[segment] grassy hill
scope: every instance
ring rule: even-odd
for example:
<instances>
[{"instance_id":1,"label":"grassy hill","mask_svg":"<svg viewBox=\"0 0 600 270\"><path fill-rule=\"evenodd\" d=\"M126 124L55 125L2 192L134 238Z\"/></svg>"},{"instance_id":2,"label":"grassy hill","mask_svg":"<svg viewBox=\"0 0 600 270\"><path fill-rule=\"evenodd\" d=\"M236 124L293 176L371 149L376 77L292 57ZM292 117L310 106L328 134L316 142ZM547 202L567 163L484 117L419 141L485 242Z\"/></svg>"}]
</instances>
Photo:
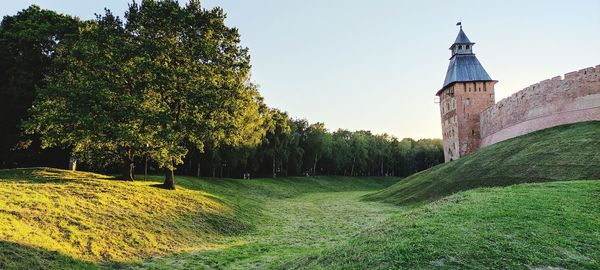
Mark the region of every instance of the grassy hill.
<instances>
[{"instance_id":1,"label":"grassy hill","mask_svg":"<svg viewBox=\"0 0 600 270\"><path fill-rule=\"evenodd\" d=\"M0 170L0 269L87 269L100 267L117 268L133 266L151 257L162 256L174 256L202 250L234 250L226 253L213 252L205 256L206 261L202 262L213 268L240 256L232 246L239 236L252 234L273 219L269 215L279 215L283 213L270 214L268 208L279 207L281 201L308 193L366 190L358 195L352 195L352 201L358 202L358 196L390 185L398 179L326 177L262 179L248 180L216 179L200 179L193 177L177 177L179 189L175 191L165 190L154 186L162 180L160 176L152 177L154 181L121 182L104 175L47 168ZM363 209L377 217L378 206ZM288 219L297 214L298 209L287 209ZM349 216L352 212L347 209L339 214L341 219ZM340 234L352 234L351 227L346 227ZM165 269L173 269L172 260L165 264ZM264 251L253 251L254 256L260 256ZM158 268L160 263L145 265ZM281 232L281 239L291 234ZM308 202L303 201L296 205L305 206ZM322 215L317 207L314 214ZM276 243L269 246L275 251Z\"/></svg>"},{"instance_id":2,"label":"grassy hill","mask_svg":"<svg viewBox=\"0 0 600 270\"><path fill-rule=\"evenodd\" d=\"M547 129L501 142L487 147L458 160L447 163L413 175L384 190L366 196L366 200L378 200L398 204L430 201L438 199L456 192L480 187L503 186L522 183L580 179L600 179L600 121L589 122L567 125Z\"/></svg>"},{"instance_id":3,"label":"grassy hill","mask_svg":"<svg viewBox=\"0 0 600 270\"><path fill-rule=\"evenodd\" d=\"M284 265L279 269L600 269L600 184L600 180L520 184L508 187L482 188L456 194L426 205L410 209L360 233L357 237L338 246L297 259Z\"/></svg>"},{"instance_id":4,"label":"grassy hill","mask_svg":"<svg viewBox=\"0 0 600 270\"><path fill-rule=\"evenodd\" d=\"M173 192L155 187L162 179L161 175L150 177L151 181L121 182L104 175L45 168L0 170L0 269L92 269L96 268L155 269L421 269L441 268L550 269L556 267L575 269L600 269L600 179L600 161L600 122L589 122L547 129L490 146L464 158L414 175L398 182L396 178L306 177L244 180L177 177L179 189ZM372 201L360 200L367 194Z\"/></svg>"}]
</instances>

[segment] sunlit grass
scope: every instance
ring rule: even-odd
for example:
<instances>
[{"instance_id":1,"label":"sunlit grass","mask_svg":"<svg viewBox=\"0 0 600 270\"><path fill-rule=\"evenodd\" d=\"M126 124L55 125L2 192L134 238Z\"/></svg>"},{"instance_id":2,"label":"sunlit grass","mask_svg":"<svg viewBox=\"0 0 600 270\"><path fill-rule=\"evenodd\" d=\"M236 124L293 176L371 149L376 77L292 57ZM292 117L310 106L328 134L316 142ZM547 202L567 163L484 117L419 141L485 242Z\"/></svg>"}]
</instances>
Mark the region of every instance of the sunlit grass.
<instances>
[{"instance_id":1,"label":"sunlit grass","mask_svg":"<svg viewBox=\"0 0 600 270\"><path fill-rule=\"evenodd\" d=\"M343 243L360 232L384 221L394 213L398 213L401 209L395 206L374 202L360 202L360 197L369 191L348 191L346 192L327 192L309 193L291 198L274 199L266 202L264 210L267 216L257 224L257 230L248 234L229 238L230 246L220 249L180 254L147 262L139 266L140 269L264 269L273 268L289 260L296 258Z\"/></svg>"},{"instance_id":2,"label":"sunlit grass","mask_svg":"<svg viewBox=\"0 0 600 270\"><path fill-rule=\"evenodd\" d=\"M358 202L358 196L390 185L398 179L387 178L305 177L243 180L225 179L201 179L194 177L177 177L178 189L174 191L154 187L162 180L162 176L151 176L149 181L123 182L104 175L47 168L0 170L0 268L15 269L85 269L100 267L186 268L190 265L217 267L242 267L254 263L265 264L282 253L293 254L300 250L306 250L319 243L330 245L334 243L328 237L344 238L355 233L353 228L339 224L358 222L357 230L369 224L361 216L353 217L353 211L370 204L362 211L381 217L388 216L371 203ZM306 206L308 213L318 214L336 222L320 223L316 220L310 220L312 228L300 235L282 231L282 227L297 225L297 206ZM321 209L321 204L309 203L320 196L309 196L316 192L325 192L324 198L346 202L344 215L333 214ZM305 239L307 233L320 231L333 225L340 233L318 239ZM352 199L341 193L332 195L340 191L348 191ZM288 248L288 241L292 239L298 243ZM309 202L294 199L308 196ZM146 261L155 257L166 258ZM349 191L361 191L358 195Z\"/></svg>"},{"instance_id":3,"label":"sunlit grass","mask_svg":"<svg viewBox=\"0 0 600 270\"><path fill-rule=\"evenodd\" d=\"M252 225L228 205L204 192L182 188L175 191L171 191L153 187L156 182L124 182L111 180L106 176L94 174L40 168L38 169L0 171L0 239L11 243L53 251L90 262L119 262L130 261L146 257L169 254L217 245L216 240L223 235L235 234L250 229Z\"/></svg>"}]
</instances>

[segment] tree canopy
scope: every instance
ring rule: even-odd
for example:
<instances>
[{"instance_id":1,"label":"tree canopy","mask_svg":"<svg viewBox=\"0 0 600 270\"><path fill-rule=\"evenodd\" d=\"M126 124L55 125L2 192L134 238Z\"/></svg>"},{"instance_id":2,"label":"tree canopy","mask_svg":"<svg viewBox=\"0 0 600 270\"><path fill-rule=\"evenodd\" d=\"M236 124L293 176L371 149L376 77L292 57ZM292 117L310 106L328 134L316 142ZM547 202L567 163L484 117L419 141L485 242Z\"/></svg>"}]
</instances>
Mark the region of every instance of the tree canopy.
<instances>
[{"instance_id":1,"label":"tree canopy","mask_svg":"<svg viewBox=\"0 0 600 270\"><path fill-rule=\"evenodd\" d=\"M37 88L43 86L43 79L51 69L51 64L56 55L56 51L60 44L71 42L78 37L79 20L70 16L61 14L32 5L13 16L5 16L0 24L0 157L0 166L5 167L29 165L41 165L35 160L48 160L62 157L61 153L53 154L49 151L40 152L39 143L35 136L27 136L21 132L20 123L27 118L27 111L31 107Z\"/></svg>"},{"instance_id":2,"label":"tree canopy","mask_svg":"<svg viewBox=\"0 0 600 270\"><path fill-rule=\"evenodd\" d=\"M0 95L8 101L10 106L3 106L1 118L10 129L2 129L0 155L7 157L17 145L27 146L37 142L43 147L65 149L71 157L96 170L113 171L119 166L123 180L135 180L136 166L150 164L150 172L165 171L164 188L175 189L174 170L185 174L226 177L307 175L394 176L408 175L443 162L441 139L397 139L391 135L341 129L331 132L323 124L290 117L286 112L268 107L260 95L257 85L251 83L250 51L241 45L238 30L225 24L226 13L220 8L205 9L195 0L182 4L174 0L144 0L139 3L132 2L122 18L108 10L86 22L32 6L14 16L5 17L0 26L0 44L7 48L0 53ZM3 157L2 167L11 167ZM24 136L19 129L20 125L28 135Z\"/></svg>"},{"instance_id":3,"label":"tree canopy","mask_svg":"<svg viewBox=\"0 0 600 270\"><path fill-rule=\"evenodd\" d=\"M69 148L74 156L87 160L98 159L97 152L102 152L104 159L110 161L122 156L124 163L124 179L133 180L134 153L144 153L161 167L166 169L165 188L175 189L173 174L176 165L181 164L189 149L193 148L203 151L205 144L215 145L226 144L234 146L251 145L258 143L262 134L261 100L255 87L249 83L249 56L246 49L239 45L239 35L236 29L224 26L225 15L219 7L211 10L202 9L198 1L190 1L184 8L176 1L155 1L145 0L139 5L135 3L129 5L125 24L108 10L81 28L78 42L60 47L56 61L56 71L47 79L31 109L32 119L25 124L29 132L42 134L43 146L60 146Z\"/></svg>"}]
</instances>

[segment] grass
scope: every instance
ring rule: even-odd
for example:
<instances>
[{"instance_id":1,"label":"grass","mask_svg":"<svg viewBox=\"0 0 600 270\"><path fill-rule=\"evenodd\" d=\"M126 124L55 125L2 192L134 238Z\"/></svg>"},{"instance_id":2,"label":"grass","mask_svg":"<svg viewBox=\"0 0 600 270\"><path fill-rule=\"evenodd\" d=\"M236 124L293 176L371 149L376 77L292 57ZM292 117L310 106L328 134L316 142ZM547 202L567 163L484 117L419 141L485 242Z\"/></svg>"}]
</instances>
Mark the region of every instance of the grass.
<instances>
[{"instance_id":1,"label":"grass","mask_svg":"<svg viewBox=\"0 0 600 270\"><path fill-rule=\"evenodd\" d=\"M411 209L406 208L404 212L389 219L373 228L368 229L345 243L321 252L316 252L283 265L280 269L491 269L600 269L600 184L600 180L588 181L579 181L523 184L500 188L482 188L459 193L426 205Z\"/></svg>"},{"instance_id":2,"label":"grass","mask_svg":"<svg viewBox=\"0 0 600 270\"><path fill-rule=\"evenodd\" d=\"M0 269L371 269L600 269L600 180L583 180L600 178L600 122L589 122L548 129L490 146L464 158L414 175L398 182L396 178L307 177L242 180L177 177L178 191L156 188L162 176L152 176L150 181L122 182L103 175L46 168L0 170Z\"/></svg>"},{"instance_id":3,"label":"grass","mask_svg":"<svg viewBox=\"0 0 600 270\"><path fill-rule=\"evenodd\" d=\"M171 268L186 265L177 262L181 256L189 261L200 256L207 259L206 265L219 268L234 261L241 266L246 262L239 262L239 256L250 251L252 263L266 262L286 246L282 239L289 239L284 233L264 240L297 213L294 207L294 199L317 192L350 192L354 205L372 205L364 209L366 215L382 216L386 214L373 204L358 203L357 196L388 186L398 180L391 178L359 178L329 177L261 179L247 181L227 179L200 179L193 177L178 177L179 189L174 192L154 187L162 177L153 177L154 181L120 182L103 175L46 168L0 170L0 269L58 269L121 268L138 267ZM340 216L337 224L327 223L322 226L339 225L340 235L355 233L347 226L340 225L344 217ZM347 217L352 213L351 208L346 208L346 222L366 225L357 221L360 217ZM315 204L306 203L310 213L320 208ZM288 212L284 219L275 208ZM147 260L154 257L166 257L163 259ZM304 241L311 244L315 241Z\"/></svg>"},{"instance_id":4,"label":"grass","mask_svg":"<svg viewBox=\"0 0 600 270\"><path fill-rule=\"evenodd\" d=\"M250 219L237 208L210 194L198 190L181 189L174 192L153 187L153 182L138 182L132 183L108 180L106 176L45 168L0 171L0 239L21 246L54 251L77 259L95 263L102 262L125 262L145 257L160 255L211 246L223 235L234 234L250 230L252 226Z\"/></svg>"},{"instance_id":5,"label":"grass","mask_svg":"<svg viewBox=\"0 0 600 270\"><path fill-rule=\"evenodd\" d=\"M349 191L341 192L308 193L297 197L271 200L266 203L265 208L267 216L260 224L255 232L239 237L232 237L227 240L231 245L223 249L180 254L176 256L152 260L138 266L143 269L263 269L274 268L286 261L294 259L310 253L340 244L348 240L359 232L383 221L394 213L398 213L399 209L393 206L373 202L365 203L358 199L368 191Z\"/></svg>"},{"instance_id":6,"label":"grass","mask_svg":"<svg viewBox=\"0 0 600 270\"><path fill-rule=\"evenodd\" d=\"M408 177L387 189L365 196L366 200L377 200L397 204L404 204L429 202L457 192L480 187L503 186L531 182L561 181L575 179L600 179L600 121L593 121L556 127L532 133L505 141L489 146L458 160L443 164Z\"/></svg>"}]
</instances>

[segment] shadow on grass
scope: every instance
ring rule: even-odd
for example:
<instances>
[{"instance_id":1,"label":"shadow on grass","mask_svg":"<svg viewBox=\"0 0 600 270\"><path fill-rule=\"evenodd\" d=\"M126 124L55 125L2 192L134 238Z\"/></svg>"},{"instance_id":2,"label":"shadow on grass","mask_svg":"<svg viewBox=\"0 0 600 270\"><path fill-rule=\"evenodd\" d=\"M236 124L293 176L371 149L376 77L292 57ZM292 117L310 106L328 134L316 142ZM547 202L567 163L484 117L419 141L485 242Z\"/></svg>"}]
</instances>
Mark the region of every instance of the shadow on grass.
<instances>
[{"instance_id":1,"label":"shadow on grass","mask_svg":"<svg viewBox=\"0 0 600 270\"><path fill-rule=\"evenodd\" d=\"M28 269L32 270L41 269L100 269L99 267L91 263L75 259L55 251L49 251L44 249L27 246L5 241L0 241L0 269L8 270L17 269Z\"/></svg>"}]
</instances>

